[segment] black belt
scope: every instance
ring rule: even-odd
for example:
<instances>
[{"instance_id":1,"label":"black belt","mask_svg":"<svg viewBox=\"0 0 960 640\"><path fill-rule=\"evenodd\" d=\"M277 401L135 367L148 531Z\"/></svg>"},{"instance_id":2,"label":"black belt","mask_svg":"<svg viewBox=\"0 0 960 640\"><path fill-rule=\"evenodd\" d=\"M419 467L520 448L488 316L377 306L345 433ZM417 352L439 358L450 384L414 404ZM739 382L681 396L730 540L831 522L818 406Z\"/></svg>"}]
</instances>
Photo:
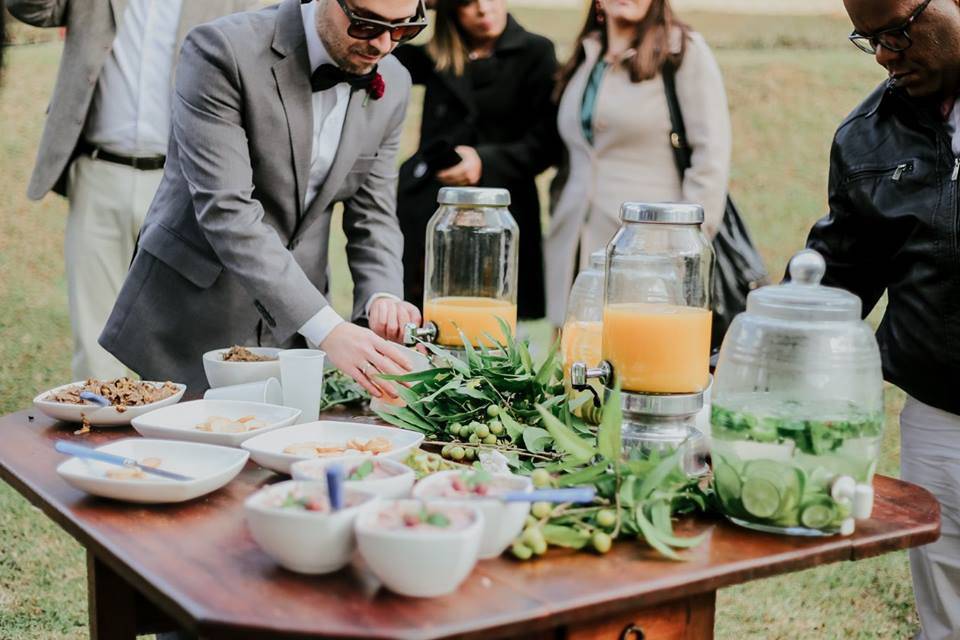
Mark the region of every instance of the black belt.
<instances>
[{"instance_id":1,"label":"black belt","mask_svg":"<svg viewBox=\"0 0 960 640\"><path fill-rule=\"evenodd\" d=\"M85 141L81 140L78 145L78 151L82 154L89 155L91 158L132 167L136 169L149 171L163 168L165 161L165 156L136 157L126 156L115 154L93 145Z\"/></svg>"}]
</instances>

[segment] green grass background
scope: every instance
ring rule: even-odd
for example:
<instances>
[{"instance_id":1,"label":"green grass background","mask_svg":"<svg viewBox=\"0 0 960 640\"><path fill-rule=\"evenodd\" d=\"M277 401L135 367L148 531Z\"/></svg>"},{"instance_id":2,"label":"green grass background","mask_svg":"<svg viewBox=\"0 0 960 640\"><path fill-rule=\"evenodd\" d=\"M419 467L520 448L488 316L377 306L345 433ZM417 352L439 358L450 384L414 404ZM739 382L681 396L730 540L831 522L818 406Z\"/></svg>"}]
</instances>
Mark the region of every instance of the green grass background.
<instances>
[{"instance_id":1,"label":"green grass background","mask_svg":"<svg viewBox=\"0 0 960 640\"><path fill-rule=\"evenodd\" d=\"M707 37L718 58L725 77L734 129L732 191L746 216L772 274L780 274L791 254L803 245L807 229L825 210L828 151L835 125L884 77L881 68L846 42L849 24L845 17L734 15L693 13L683 16ZM40 43L11 47L0 96L0 412L23 409L37 392L68 380L70 345L62 251L66 203L54 195L37 204L24 196L62 49L53 32L44 33L15 26L13 39ZM907 559L903 551L858 563L837 564L720 590L717 612L717 638L726 639L906 638L917 631ZM84 550L4 483L0 483L0 639L87 638ZM580 24L579 11L519 8L513 12L527 28L551 36L564 57ZM899 435L896 418L903 401L902 393L892 388L887 391L888 423L880 471L898 475ZM338 309L349 310L352 285L344 262L342 233L333 236L333 298ZM402 148L408 154L416 145L421 93L415 92ZM525 328L539 341L548 333L543 322Z\"/></svg>"}]
</instances>

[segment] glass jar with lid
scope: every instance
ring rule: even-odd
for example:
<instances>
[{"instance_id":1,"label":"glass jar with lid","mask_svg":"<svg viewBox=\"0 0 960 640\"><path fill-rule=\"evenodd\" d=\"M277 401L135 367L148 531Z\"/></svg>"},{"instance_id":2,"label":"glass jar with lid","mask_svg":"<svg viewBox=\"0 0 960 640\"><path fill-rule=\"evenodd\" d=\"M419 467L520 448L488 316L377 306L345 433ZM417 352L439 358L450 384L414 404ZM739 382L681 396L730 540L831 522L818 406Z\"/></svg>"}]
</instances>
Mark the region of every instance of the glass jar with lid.
<instances>
[{"instance_id":1,"label":"glass jar with lid","mask_svg":"<svg viewBox=\"0 0 960 640\"><path fill-rule=\"evenodd\" d=\"M568 302L566 315L561 334L561 350L564 362L565 378L569 380L569 369L573 362L581 361L592 367L598 366L601 359L601 348L605 265L606 251L602 249L591 254L587 267L579 272L572 287Z\"/></svg>"},{"instance_id":2,"label":"glass jar with lid","mask_svg":"<svg viewBox=\"0 0 960 640\"><path fill-rule=\"evenodd\" d=\"M510 194L506 189L446 187L438 192L438 208L428 223L426 234L426 256L423 310L424 328L408 327L405 342L410 343L419 338L455 348L464 345L459 332L474 345L484 342L489 345L488 334L501 342L505 340L498 318L506 323L511 332L515 332L517 317L517 280L519 227L509 210Z\"/></svg>"},{"instance_id":3,"label":"glass jar with lid","mask_svg":"<svg viewBox=\"0 0 960 640\"><path fill-rule=\"evenodd\" d=\"M612 388L614 376L625 393L694 393L703 391L708 386L711 327L710 300L714 260L712 248L702 231L703 209L700 205L673 203L648 204L627 202L620 207L621 226L607 247L602 333L602 363L598 369L586 371L586 364L571 368L571 378L576 388L589 377L600 377Z\"/></svg>"},{"instance_id":4,"label":"glass jar with lid","mask_svg":"<svg viewBox=\"0 0 960 640\"><path fill-rule=\"evenodd\" d=\"M756 289L748 295L746 311L735 318L723 342L714 379L711 418L715 490L727 517L739 524L766 531L800 535L823 535L853 532L856 518L869 517L873 496L871 485L879 453L884 418L880 353L871 327L861 320L861 299L848 292L819 284L826 270L823 258L811 249L796 254L789 264L790 283Z\"/></svg>"}]
</instances>

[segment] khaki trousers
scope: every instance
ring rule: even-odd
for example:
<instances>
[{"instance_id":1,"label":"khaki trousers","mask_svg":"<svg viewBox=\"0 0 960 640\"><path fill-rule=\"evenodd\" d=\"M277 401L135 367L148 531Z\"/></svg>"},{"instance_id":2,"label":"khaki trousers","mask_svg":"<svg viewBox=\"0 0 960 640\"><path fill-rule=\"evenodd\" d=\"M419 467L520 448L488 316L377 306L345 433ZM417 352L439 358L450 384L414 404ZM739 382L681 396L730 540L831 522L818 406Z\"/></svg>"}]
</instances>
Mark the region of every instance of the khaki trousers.
<instances>
[{"instance_id":1,"label":"khaki trousers","mask_svg":"<svg viewBox=\"0 0 960 640\"><path fill-rule=\"evenodd\" d=\"M115 302L133 255L139 230L162 177L163 170L145 171L122 165L93 159L84 155L78 157L71 165L68 176L69 211L65 239L65 255L69 309L73 339L72 372L75 381L92 377L107 379L130 375L126 367L100 346L97 341Z\"/></svg>"},{"instance_id":2,"label":"khaki trousers","mask_svg":"<svg viewBox=\"0 0 960 640\"><path fill-rule=\"evenodd\" d=\"M925 488L937 498L941 506L941 536L938 541L909 551L909 555L916 602L922 629L916 637L920 640L960 640L960 416L936 409L908 396L905 406L901 414L901 478Z\"/></svg>"}]
</instances>

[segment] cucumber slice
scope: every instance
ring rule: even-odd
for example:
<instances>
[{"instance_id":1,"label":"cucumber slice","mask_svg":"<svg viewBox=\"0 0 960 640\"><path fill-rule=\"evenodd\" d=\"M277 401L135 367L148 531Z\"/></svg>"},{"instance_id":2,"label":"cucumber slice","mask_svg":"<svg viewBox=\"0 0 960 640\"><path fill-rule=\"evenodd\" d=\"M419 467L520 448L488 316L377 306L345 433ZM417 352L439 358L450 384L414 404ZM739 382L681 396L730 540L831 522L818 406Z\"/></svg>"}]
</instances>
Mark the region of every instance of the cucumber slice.
<instances>
[{"instance_id":1,"label":"cucumber slice","mask_svg":"<svg viewBox=\"0 0 960 640\"><path fill-rule=\"evenodd\" d=\"M741 482L739 476L732 466L725 464L718 464L714 470L714 487L723 505L727 505L731 504L741 496Z\"/></svg>"},{"instance_id":2,"label":"cucumber slice","mask_svg":"<svg viewBox=\"0 0 960 640\"><path fill-rule=\"evenodd\" d=\"M794 466L776 461L759 459L751 461L745 464L743 471L743 478L757 478L769 481L782 493L789 493L800 495L802 488L802 481Z\"/></svg>"},{"instance_id":3,"label":"cucumber slice","mask_svg":"<svg viewBox=\"0 0 960 640\"><path fill-rule=\"evenodd\" d=\"M757 518L768 519L779 512L781 504L781 493L773 483L766 479L755 477L747 477L742 485L741 499L744 509L751 515Z\"/></svg>"},{"instance_id":4,"label":"cucumber slice","mask_svg":"<svg viewBox=\"0 0 960 640\"><path fill-rule=\"evenodd\" d=\"M834 519L836 515L836 511L832 502L825 500L818 500L807 503L801 507L800 517L800 521L803 526L812 529L823 529L829 525Z\"/></svg>"}]
</instances>

